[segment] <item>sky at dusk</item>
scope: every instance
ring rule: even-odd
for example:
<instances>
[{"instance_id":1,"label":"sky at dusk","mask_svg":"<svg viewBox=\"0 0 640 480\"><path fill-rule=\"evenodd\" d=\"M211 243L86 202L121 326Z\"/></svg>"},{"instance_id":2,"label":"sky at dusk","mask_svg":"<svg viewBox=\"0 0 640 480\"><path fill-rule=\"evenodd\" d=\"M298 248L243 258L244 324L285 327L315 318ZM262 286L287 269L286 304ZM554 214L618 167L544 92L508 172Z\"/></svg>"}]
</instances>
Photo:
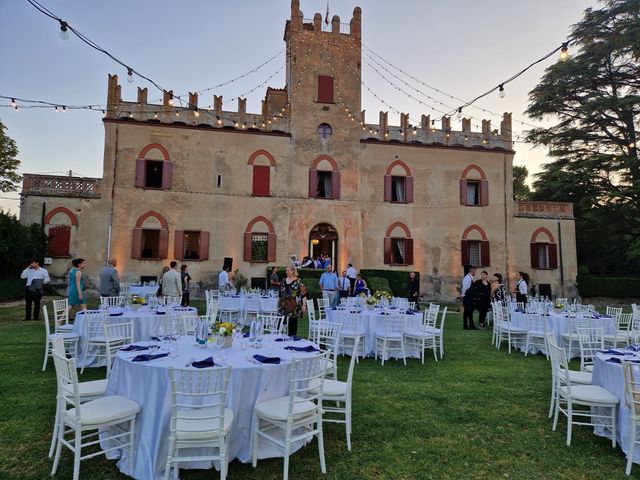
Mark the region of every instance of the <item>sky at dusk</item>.
<instances>
[{"instance_id":1,"label":"sky at dusk","mask_svg":"<svg viewBox=\"0 0 640 480\"><path fill-rule=\"evenodd\" d=\"M586 7L598 7L596 0L482 0L460 0L453 2L430 0L334 0L329 3L330 16L339 15L342 22L349 23L355 5L362 8L362 44L420 81L459 98L470 99L498 84L561 44ZM251 70L284 49L284 25L290 14L290 0L245 0L241 1L185 0L180 2L161 0L112 0L108 1L40 0L45 6L95 42L160 85L180 94L212 87ZM161 93L141 79L126 83L126 70L71 35L68 41L59 39L59 25L37 11L25 0L0 0L0 95L46 101L69 105L106 103L107 73L119 74L123 100L136 101L136 86L149 87L149 100L160 100ZM104 142L101 112L81 111L57 113L52 110L7 108L10 101L0 100L0 119L20 149L21 173L65 174L71 169L76 175L101 177ZM243 79L199 96L200 109L212 105L214 93L229 99L255 88L273 74L271 81L247 96L247 112L259 113L267 84L280 89L285 84L283 51L274 61ZM538 124L524 116L530 90L537 84L545 68L557 60L556 54L507 86L505 99L493 94L476 104L494 112L512 112L515 120ZM440 115L396 89L363 61L363 81L386 103L416 119L422 114ZM546 159L546 151L517 142L514 164L525 165L534 173ZM361 107L367 111L366 122L377 123L379 110L390 110L363 87ZM301 9L308 20L318 11L324 17L327 6L326 0L301 0ZM17 213L18 192L0 193L0 207ZM454 108L461 103L412 81L420 91ZM476 125L483 118L492 119L492 128L499 128L500 118L470 107ZM375 65L385 76L426 103L446 109L400 83ZM389 124L399 125L399 115L389 111ZM528 128L514 120L514 135ZM224 104L224 110L236 110L237 102ZM452 129L461 130L460 122L453 118Z\"/></svg>"}]
</instances>

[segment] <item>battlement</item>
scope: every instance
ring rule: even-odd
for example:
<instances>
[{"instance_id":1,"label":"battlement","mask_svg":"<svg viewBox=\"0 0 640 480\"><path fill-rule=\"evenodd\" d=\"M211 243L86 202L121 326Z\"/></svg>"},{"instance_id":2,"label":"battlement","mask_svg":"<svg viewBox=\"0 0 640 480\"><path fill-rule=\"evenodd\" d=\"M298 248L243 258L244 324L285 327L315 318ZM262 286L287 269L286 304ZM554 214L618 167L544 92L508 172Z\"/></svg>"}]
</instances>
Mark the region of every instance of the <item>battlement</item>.
<instances>
[{"instance_id":1,"label":"battlement","mask_svg":"<svg viewBox=\"0 0 640 480\"><path fill-rule=\"evenodd\" d=\"M324 21L321 13L315 13L313 19L305 18L300 8L299 0L292 0L291 5L291 19L286 21L284 36L285 42L294 34L304 31L323 32L327 32L338 35L344 35L351 36L357 40L361 40L361 16L362 12L360 7L354 7L352 18L349 23L342 23L338 15L333 15L330 22L327 26L326 18Z\"/></svg>"}]
</instances>

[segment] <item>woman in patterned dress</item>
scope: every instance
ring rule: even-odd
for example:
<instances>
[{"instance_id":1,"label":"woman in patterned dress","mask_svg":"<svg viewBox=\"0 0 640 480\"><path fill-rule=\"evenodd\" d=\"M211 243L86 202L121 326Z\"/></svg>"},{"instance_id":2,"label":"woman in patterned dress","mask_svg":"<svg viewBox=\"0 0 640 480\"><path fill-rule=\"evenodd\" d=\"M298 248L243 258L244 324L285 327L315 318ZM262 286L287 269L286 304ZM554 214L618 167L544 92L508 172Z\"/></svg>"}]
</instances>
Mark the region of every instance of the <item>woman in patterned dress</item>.
<instances>
[{"instance_id":1,"label":"woman in patterned dress","mask_svg":"<svg viewBox=\"0 0 640 480\"><path fill-rule=\"evenodd\" d=\"M285 271L286 277L280 282L278 315L285 317L285 321L288 327L288 335L293 336L297 334L298 320L302 318L306 307L304 300L306 296L306 290L304 286L297 276L296 268L292 266L287 266Z\"/></svg>"}]
</instances>

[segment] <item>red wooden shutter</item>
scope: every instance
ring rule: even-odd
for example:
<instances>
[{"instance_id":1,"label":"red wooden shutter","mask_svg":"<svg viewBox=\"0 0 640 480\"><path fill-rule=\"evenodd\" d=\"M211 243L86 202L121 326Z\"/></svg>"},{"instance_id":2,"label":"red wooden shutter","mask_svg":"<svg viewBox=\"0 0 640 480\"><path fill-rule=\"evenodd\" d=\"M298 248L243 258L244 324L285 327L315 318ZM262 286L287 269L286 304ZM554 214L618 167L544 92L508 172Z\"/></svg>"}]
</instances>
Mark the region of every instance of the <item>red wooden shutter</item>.
<instances>
[{"instance_id":1,"label":"red wooden shutter","mask_svg":"<svg viewBox=\"0 0 640 480\"><path fill-rule=\"evenodd\" d=\"M332 186L332 198L335 199L339 199L340 197L340 172L338 171L333 171L331 176Z\"/></svg>"},{"instance_id":2,"label":"red wooden shutter","mask_svg":"<svg viewBox=\"0 0 640 480\"><path fill-rule=\"evenodd\" d=\"M391 264L391 256L392 242L390 237L385 237L384 240L384 263L387 264Z\"/></svg>"},{"instance_id":3,"label":"red wooden shutter","mask_svg":"<svg viewBox=\"0 0 640 480\"><path fill-rule=\"evenodd\" d=\"M275 262L276 260L276 242L277 238L275 233L268 233L267 257L267 262Z\"/></svg>"},{"instance_id":4,"label":"red wooden shutter","mask_svg":"<svg viewBox=\"0 0 640 480\"><path fill-rule=\"evenodd\" d=\"M409 238L408 238L404 240L405 246L405 256L404 263L407 265L412 265L413 263L413 239Z\"/></svg>"},{"instance_id":5,"label":"red wooden shutter","mask_svg":"<svg viewBox=\"0 0 640 480\"><path fill-rule=\"evenodd\" d=\"M56 257L69 257L71 227L67 225L55 225L49 227L47 250L49 256Z\"/></svg>"},{"instance_id":6,"label":"red wooden shutter","mask_svg":"<svg viewBox=\"0 0 640 480\"><path fill-rule=\"evenodd\" d=\"M480 244L480 254L482 267L488 267L491 265L490 258L490 242L488 241L481 241Z\"/></svg>"},{"instance_id":7,"label":"red wooden shutter","mask_svg":"<svg viewBox=\"0 0 640 480\"><path fill-rule=\"evenodd\" d=\"M172 184L172 161L163 161L162 166L162 189L170 189Z\"/></svg>"},{"instance_id":8,"label":"red wooden shutter","mask_svg":"<svg viewBox=\"0 0 640 480\"><path fill-rule=\"evenodd\" d=\"M244 244L243 255L244 261L250 262L252 259L252 233L250 232L245 232L244 235Z\"/></svg>"},{"instance_id":9,"label":"red wooden shutter","mask_svg":"<svg viewBox=\"0 0 640 480\"><path fill-rule=\"evenodd\" d=\"M135 259L141 258L142 242L142 228L134 228L132 234L132 250L131 257Z\"/></svg>"},{"instance_id":10,"label":"red wooden shutter","mask_svg":"<svg viewBox=\"0 0 640 480\"><path fill-rule=\"evenodd\" d=\"M313 169L309 169L309 197L314 199L317 195L317 189L318 191L317 182L318 182L317 177L317 170Z\"/></svg>"},{"instance_id":11,"label":"red wooden shutter","mask_svg":"<svg viewBox=\"0 0 640 480\"><path fill-rule=\"evenodd\" d=\"M558 257L557 244L553 243L549 243L548 246L549 264L549 268L552 269L557 269L558 267Z\"/></svg>"},{"instance_id":12,"label":"red wooden shutter","mask_svg":"<svg viewBox=\"0 0 640 480\"><path fill-rule=\"evenodd\" d=\"M479 187L479 204L482 205L488 205L489 203L488 181L486 180L480 180Z\"/></svg>"},{"instance_id":13,"label":"red wooden shutter","mask_svg":"<svg viewBox=\"0 0 640 480\"><path fill-rule=\"evenodd\" d=\"M467 205L467 180L465 179L460 179L459 183L460 187L460 203L463 205Z\"/></svg>"},{"instance_id":14,"label":"red wooden shutter","mask_svg":"<svg viewBox=\"0 0 640 480\"><path fill-rule=\"evenodd\" d=\"M408 176L406 177L405 178L405 203L413 203L413 192L414 180L412 176Z\"/></svg>"},{"instance_id":15,"label":"red wooden shutter","mask_svg":"<svg viewBox=\"0 0 640 480\"><path fill-rule=\"evenodd\" d=\"M318 75L318 102L323 103L333 103L333 76Z\"/></svg>"},{"instance_id":16,"label":"red wooden shutter","mask_svg":"<svg viewBox=\"0 0 640 480\"><path fill-rule=\"evenodd\" d=\"M468 265L469 263L469 242L466 240L462 240L461 243L461 262L463 266Z\"/></svg>"},{"instance_id":17,"label":"red wooden shutter","mask_svg":"<svg viewBox=\"0 0 640 480\"><path fill-rule=\"evenodd\" d=\"M168 240L169 234L168 229L161 229L159 232L159 239L158 252L159 258L164 259L168 258Z\"/></svg>"},{"instance_id":18,"label":"red wooden shutter","mask_svg":"<svg viewBox=\"0 0 640 480\"><path fill-rule=\"evenodd\" d=\"M535 269L539 268L538 248L538 244L534 242L535 243L530 243L531 268Z\"/></svg>"},{"instance_id":19,"label":"red wooden shutter","mask_svg":"<svg viewBox=\"0 0 640 480\"><path fill-rule=\"evenodd\" d=\"M209 256L209 231L200 231L200 245L199 260L208 260Z\"/></svg>"},{"instance_id":20,"label":"red wooden shutter","mask_svg":"<svg viewBox=\"0 0 640 480\"><path fill-rule=\"evenodd\" d=\"M144 188L145 186L146 164L146 160L143 158L136 159L135 172L135 186L140 188Z\"/></svg>"},{"instance_id":21,"label":"red wooden shutter","mask_svg":"<svg viewBox=\"0 0 640 480\"><path fill-rule=\"evenodd\" d=\"M384 201L387 202L391 202L392 196L392 176L390 175L385 175L384 178Z\"/></svg>"},{"instance_id":22,"label":"red wooden shutter","mask_svg":"<svg viewBox=\"0 0 640 480\"><path fill-rule=\"evenodd\" d=\"M183 259L184 249L184 231L180 230L176 230L174 236L174 259Z\"/></svg>"},{"instance_id":23,"label":"red wooden shutter","mask_svg":"<svg viewBox=\"0 0 640 480\"><path fill-rule=\"evenodd\" d=\"M253 195L260 196L270 196L270 166L253 165Z\"/></svg>"}]
</instances>

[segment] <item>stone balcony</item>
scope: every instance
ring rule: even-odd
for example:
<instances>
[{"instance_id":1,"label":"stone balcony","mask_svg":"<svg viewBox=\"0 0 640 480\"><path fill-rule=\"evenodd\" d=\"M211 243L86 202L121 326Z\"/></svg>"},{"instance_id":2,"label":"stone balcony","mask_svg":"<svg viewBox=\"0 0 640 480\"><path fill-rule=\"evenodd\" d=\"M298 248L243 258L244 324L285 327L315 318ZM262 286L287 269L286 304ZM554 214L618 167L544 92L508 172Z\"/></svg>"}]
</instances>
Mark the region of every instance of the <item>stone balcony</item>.
<instances>
[{"instance_id":1,"label":"stone balcony","mask_svg":"<svg viewBox=\"0 0 640 480\"><path fill-rule=\"evenodd\" d=\"M24 174L21 195L22 197L31 195L36 196L70 197L77 198L100 198L99 187L100 179L96 178L64 176L29 174Z\"/></svg>"},{"instance_id":2,"label":"stone balcony","mask_svg":"<svg viewBox=\"0 0 640 480\"><path fill-rule=\"evenodd\" d=\"M515 201L515 216L518 217L544 218L557 219L574 219L573 212L573 204L569 202L528 201Z\"/></svg>"}]
</instances>

